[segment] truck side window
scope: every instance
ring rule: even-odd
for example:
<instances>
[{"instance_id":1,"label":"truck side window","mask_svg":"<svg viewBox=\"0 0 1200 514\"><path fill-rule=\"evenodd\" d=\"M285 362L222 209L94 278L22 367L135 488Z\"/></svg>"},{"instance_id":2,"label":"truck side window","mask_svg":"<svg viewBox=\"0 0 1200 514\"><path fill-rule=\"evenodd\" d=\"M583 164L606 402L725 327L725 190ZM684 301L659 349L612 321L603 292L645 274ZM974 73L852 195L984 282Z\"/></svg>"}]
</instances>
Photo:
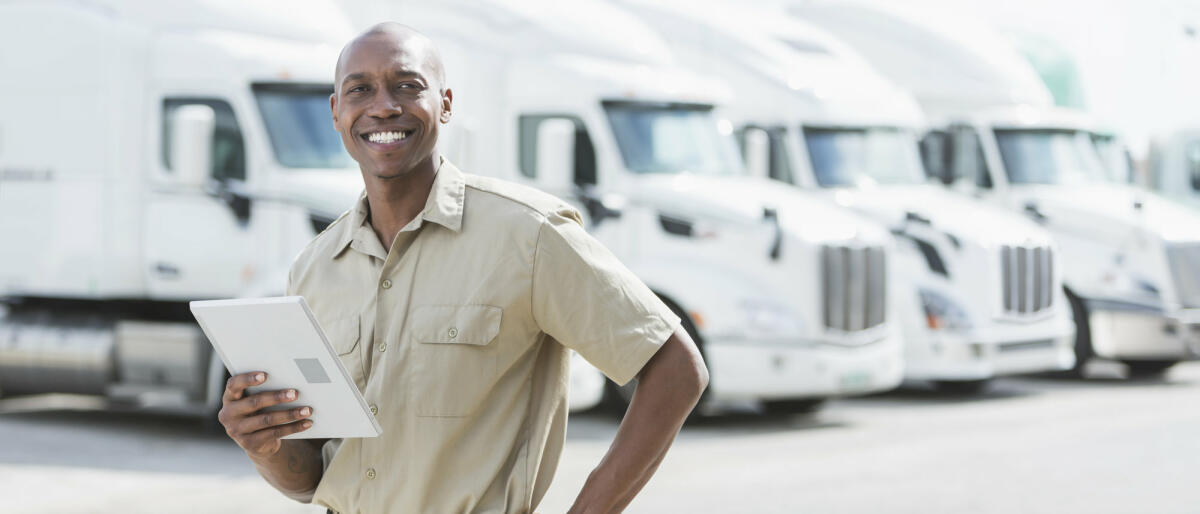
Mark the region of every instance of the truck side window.
<instances>
[{"instance_id":1,"label":"truck side window","mask_svg":"<svg viewBox=\"0 0 1200 514\"><path fill-rule=\"evenodd\" d=\"M175 111L180 106L194 104L207 105L213 109L215 116L215 127L212 152L212 177L219 181L232 179L245 181L246 175L246 161L243 137L235 115L230 104L223 100L207 98L168 98L163 101L162 130L162 156L165 167L170 171L170 122Z\"/></svg>"},{"instance_id":2,"label":"truck side window","mask_svg":"<svg viewBox=\"0 0 1200 514\"><path fill-rule=\"evenodd\" d=\"M781 128L775 128L768 131L769 141L769 173L771 178L791 184L796 184L791 166L790 156L785 143L786 133L785 129Z\"/></svg>"},{"instance_id":3,"label":"truck side window","mask_svg":"<svg viewBox=\"0 0 1200 514\"><path fill-rule=\"evenodd\" d=\"M574 183L578 185L595 185L597 180L597 167L595 150L583 120L576 115L548 114L546 115L521 115L518 120L519 171L523 176L533 179L538 178L537 161L538 128L543 121L554 119L564 119L573 122L576 128L575 137L574 170Z\"/></svg>"},{"instance_id":4,"label":"truck side window","mask_svg":"<svg viewBox=\"0 0 1200 514\"><path fill-rule=\"evenodd\" d=\"M958 130L956 135L957 145L955 152L955 176L973 180L978 188L989 189L993 187L980 137L974 129L968 128Z\"/></svg>"},{"instance_id":5,"label":"truck side window","mask_svg":"<svg viewBox=\"0 0 1200 514\"><path fill-rule=\"evenodd\" d=\"M767 173L770 178L791 184L795 184L789 154L786 145L786 129L779 127L766 128L752 125L742 127L734 132L744 161L749 162L749 158L746 140L748 131L760 131L766 134L767 140Z\"/></svg>"},{"instance_id":6,"label":"truck side window","mask_svg":"<svg viewBox=\"0 0 1200 514\"><path fill-rule=\"evenodd\" d=\"M1200 191L1200 141L1194 141L1189 144L1185 153L1185 167L1189 175L1191 187L1196 191Z\"/></svg>"},{"instance_id":7,"label":"truck side window","mask_svg":"<svg viewBox=\"0 0 1200 514\"><path fill-rule=\"evenodd\" d=\"M944 131L936 130L926 134L919 142L919 150L926 177L935 179L945 184L952 184L956 178L952 172L952 161L953 155L950 134Z\"/></svg>"}]
</instances>

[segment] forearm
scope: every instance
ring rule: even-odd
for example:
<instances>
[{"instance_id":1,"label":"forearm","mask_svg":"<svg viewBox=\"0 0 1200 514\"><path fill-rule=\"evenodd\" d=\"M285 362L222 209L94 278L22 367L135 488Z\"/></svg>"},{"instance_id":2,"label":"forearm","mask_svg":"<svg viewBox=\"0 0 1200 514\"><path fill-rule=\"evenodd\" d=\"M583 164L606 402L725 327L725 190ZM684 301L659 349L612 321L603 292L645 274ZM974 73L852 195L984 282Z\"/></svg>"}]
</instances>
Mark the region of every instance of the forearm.
<instances>
[{"instance_id":1,"label":"forearm","mask_svg":"<svg viewBox=\"0 0 1200 514\"><path fill-rule=\"evenodd\" d=\"M692 342L688 338L685 344L679 341L667 346L647 364L640 377L639 383L612 445L603 460L590 475L570 512L575 513L600 513L617 512L624 508L649 480L661 463L683 423L695 405L707 383L707 373Z\"/></svg>"},{"instance_id":2,"label":"forearm","mask_svg":"<svg viewBox=\"0 0 1200 514\"><path fill-rule=\"evenodd\" d=\"M304 503L309 503L323 474L323 464L321 448L325 440L292 439L282 441L279 451L269 457L260 457L250 456L257 470L269 484L293 500Z\"/></svg>"}]
</instances>

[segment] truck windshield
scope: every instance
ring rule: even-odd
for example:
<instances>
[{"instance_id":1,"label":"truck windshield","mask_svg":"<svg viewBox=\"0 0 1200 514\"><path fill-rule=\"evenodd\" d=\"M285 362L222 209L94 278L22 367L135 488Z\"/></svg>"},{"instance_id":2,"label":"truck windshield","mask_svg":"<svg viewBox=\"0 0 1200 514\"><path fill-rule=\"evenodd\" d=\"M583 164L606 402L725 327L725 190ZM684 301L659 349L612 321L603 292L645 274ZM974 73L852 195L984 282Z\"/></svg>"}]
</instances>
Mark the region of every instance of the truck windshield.
<instances>
[{"instance_id":1,"label":"truck windshield","mask_svg":"<svg viewBox=\"0 0 1200 514\"><path fill-rule=\"evenodd\" d=\"M1106 174L1088 135L1079 131L1055 129L999 129L995 131L1000 153L1009 182L1015 184L1073 184L1106 180Z\"/></svg>"},{"instance_id":2,"label":"truck windshield","mask_svg":"<svg viewBox=\"0 0 1200 514\"><path fill-rule=\"evenodd\" d=\"M283 166L291 168L357 168L355 163L345 150L339 134L332 127L329 108L329 97L332 92L332 85L260 84L255 84L253 88L277 161Z\"/></svg>"},{"instance_id":3,"label":"truck windshield","mask_svg":"<svg viewBox=\"0 0 1200 514\"><path fill-rule=\"evenodd\" d=\"M919 155L917 142L911 132L895 128L823 128L805 127L803 131L804 140L817 183L822 187L856 187L877 185L920 184L926 181Z\"/></svg>"},{"instance_id":4,"label":"truck windshield","mask_svg":"<svg viewBox=\"0 0 1200 514\"><path fill-rule=\"evenodd\" d=\"M691 173L707 175L737 175L743 173L742 166L731 131L720 131L712 113L712 107L707 105L691 105L623 102L605 102L605 109L626 166L635 173Z\"/></svg>"}]
</instances>

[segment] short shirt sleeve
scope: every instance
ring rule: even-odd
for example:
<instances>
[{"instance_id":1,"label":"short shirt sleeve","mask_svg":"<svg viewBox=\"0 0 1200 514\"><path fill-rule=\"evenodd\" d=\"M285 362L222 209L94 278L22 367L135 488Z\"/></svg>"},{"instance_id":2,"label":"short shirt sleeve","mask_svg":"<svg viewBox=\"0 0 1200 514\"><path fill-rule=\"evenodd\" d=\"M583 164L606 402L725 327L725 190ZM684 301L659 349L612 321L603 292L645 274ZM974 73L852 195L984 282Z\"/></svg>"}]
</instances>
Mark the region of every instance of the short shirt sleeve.
<instances>
[{"instance_id":1,"label":"short shirt sleeve","mask_svg":"<svg viewBox=\"0 0 1200 514\"><path fill-rule=\"evenodd\" d=\"M565 209L547 216L540 229L533 268L532 299L533 317L543 332L578 353L616 383L623 385L636 376L645 364L679 326L680 320L664 303L605 247L585 232L575 212Z\"/></svg>"}]
</instances>

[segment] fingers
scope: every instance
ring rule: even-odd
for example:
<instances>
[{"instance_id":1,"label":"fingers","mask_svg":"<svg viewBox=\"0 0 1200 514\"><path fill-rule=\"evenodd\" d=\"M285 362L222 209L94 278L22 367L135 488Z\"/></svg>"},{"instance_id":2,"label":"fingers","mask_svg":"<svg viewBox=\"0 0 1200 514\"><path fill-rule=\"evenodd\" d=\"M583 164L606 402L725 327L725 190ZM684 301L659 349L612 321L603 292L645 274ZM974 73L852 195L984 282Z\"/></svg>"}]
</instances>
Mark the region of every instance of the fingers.
<instances>
[{"instance_id":1,"label":"fingers","mask_svg":"<svg viewBox=\"0 0 1200 514\"><path fill-rule=\"evenodd\" d=\"M312 414L312 408L305 406L286 410L274 411L247 417L239 423L238 432L245 434L250 434L259 431L270 429L285 424L301 420L308 417Z\"/></svg>"},{"instance_id":2,"label":"fingers","mask_svg":"<svg viewBox=\"0 0 1200 514\"><path fill-rule=\"evenodd\" d=\"M263 392L244 397L242 399L226 403L225 408L229 410L231 415L238 416L249 416L265 408L289 402L295 401L298 396L298 392L293 389Z\"/></svg>"},{"instance_id":3,"label":"fingers","mask_svg":"<svg viewBox=\"0 0 1200 514\"><path fill-rule=\"evenodd\" d=\"M264 383L266 379L265 373L261 372L249 372L233 376L228 380L226 386L222 399L224 403L239 400L244 396L244 391L249 387Z\"/></svg>"},{"instance_id":4,"label":"fingers","mask_svg":"<svg viewBox=\"0 0 1200 514\"><path fill-rule=\"evenodd\" d=\"M258 453L272 453L280 448L280 439L285 436L301 432L312 427L312 421L305 419L260 430L244 437L238 443L246 449Z\"/></svg>"}]
</instances>

